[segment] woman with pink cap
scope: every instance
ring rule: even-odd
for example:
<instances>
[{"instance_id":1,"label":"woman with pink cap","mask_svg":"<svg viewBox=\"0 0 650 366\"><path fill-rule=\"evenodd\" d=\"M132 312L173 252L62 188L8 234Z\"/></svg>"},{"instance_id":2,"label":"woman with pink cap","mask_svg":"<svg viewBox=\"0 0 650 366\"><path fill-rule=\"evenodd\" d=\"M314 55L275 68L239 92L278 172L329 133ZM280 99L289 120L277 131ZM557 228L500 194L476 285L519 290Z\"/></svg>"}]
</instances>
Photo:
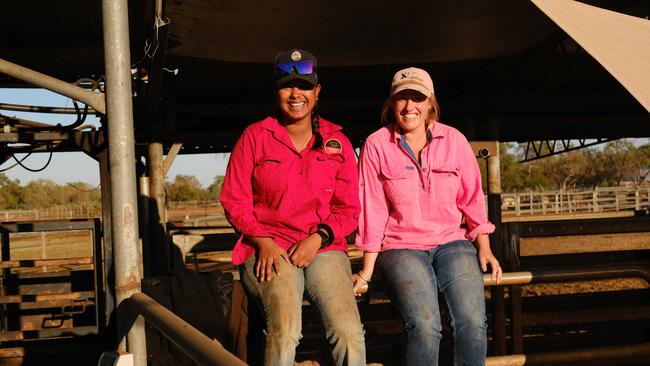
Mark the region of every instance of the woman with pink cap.
<instances>
[{"instance_id":1,"label":"woman with pink cap","mask_svg":"<svg viewBox=\"0 0 650 366\"><path fill-rule=\"evenodd\" d=\"M454 340L454 365L484 365L487 350L486 319L482 273L491 267L493 279L499 281L502 273L499 263L491 251L488 234L494 231L494 225L487 220L480 173L475 156L467 140L459 131L438 121L440 109L435 96L432 80L426 71L413 67L397 71L393 78L390 95L382 108L382 122L386 125L369 136L362 147L359 164L361 212L356 247L364 251L363 268L353 276L355 295L370 281L376 266L392 302L403 318L407 337L405 356L405 365L437 365L441 332L441 321L438 297L440 293L451 318Z\"/></svg>"}]
</instances>

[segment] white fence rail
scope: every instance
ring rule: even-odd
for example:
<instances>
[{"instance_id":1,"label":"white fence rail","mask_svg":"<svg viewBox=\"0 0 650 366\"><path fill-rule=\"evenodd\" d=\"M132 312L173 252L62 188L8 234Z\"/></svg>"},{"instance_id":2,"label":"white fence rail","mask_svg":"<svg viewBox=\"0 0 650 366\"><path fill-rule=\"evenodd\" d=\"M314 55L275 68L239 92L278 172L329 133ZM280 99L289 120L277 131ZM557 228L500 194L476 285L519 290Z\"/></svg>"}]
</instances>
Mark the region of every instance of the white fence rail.
<instances>
[{"instance_id":1,"label":"white fence rail","mask_svg":"<svg viewBox=\"0 0 650 366\"><path fill-rule=\"evenodd\" d=\"M515 216L536 215L604 212L631 210L644 210L650 208L650 188L618 187L608 187L582 191L574 190L566 191L562 190L537 192L533 191L516 193L502 193L502 216Z\"/></svg>"},{"instance_id":2,"label":"white fence rail","mask_svg":"<svg viewBox=\"0 0 650 366\"><path fill-rule=\"evenodd\" d=\"M650 187L637 188L631 187L608 187L606 188L596 188L592 190L544 191L538 192L534 191L510 193L502 193L502 214L504 217L540 215L610 212L628 210L650 210ZM95 217L101 215L101 208L90 205L72 205L42 209L0 211L0 221L30 221L54 219L69 219ZM223 216L223 209L218 201L193 201L189 202L167 202L168 217L170 221L177 220L183 221L203 217L214 219L215 215Z\"/></svg>"}]
</instances>

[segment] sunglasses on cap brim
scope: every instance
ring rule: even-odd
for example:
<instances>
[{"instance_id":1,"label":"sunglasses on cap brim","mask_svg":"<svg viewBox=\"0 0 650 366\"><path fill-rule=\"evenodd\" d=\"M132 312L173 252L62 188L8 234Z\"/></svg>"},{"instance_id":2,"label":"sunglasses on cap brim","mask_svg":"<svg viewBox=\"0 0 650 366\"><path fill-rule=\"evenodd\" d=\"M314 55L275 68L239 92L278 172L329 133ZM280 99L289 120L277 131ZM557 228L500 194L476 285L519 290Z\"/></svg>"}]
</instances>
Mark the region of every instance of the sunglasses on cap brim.
<instances>
[{"instance_id":1,"label":"sunglasses on cap brim","mask_svg":"<svg viewBox=\"0 0 650 366\"><path fill-rule=\"evenodd\" d=\"M278 72L282 75L287 75L295 72L300 75L309 75L313 73L314 69L314 64L313 60L302 60L300 61L293 61L281 63L277 63L275 66Z\"/></svg>"}]
</instances>

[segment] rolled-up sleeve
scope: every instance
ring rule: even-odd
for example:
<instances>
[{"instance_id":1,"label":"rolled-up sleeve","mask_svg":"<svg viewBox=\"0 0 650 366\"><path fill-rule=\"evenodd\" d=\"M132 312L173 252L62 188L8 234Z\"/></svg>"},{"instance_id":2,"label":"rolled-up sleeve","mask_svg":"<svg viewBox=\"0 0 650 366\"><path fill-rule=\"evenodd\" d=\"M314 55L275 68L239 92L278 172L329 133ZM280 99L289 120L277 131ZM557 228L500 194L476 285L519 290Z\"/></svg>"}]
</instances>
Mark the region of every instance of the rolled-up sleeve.
<instances>
[{"instance_id":1,"label":"rolled-up sleeve","mask_svg":"<svg viewBox=\"0 0 650 366\"><path fill-rule=\"evenodd\" d=\"M226 172L220 197L227 219L237 231L248 237L260 237L269 236L269 234L256 219L253 209L253 198L252 177L255 164L254 151L254 142L253 137L249 129L247 128L237 142L232 151Z\"/></svg>"},{"instance_id":2,"label":"rolled-up sleeve","mask_svg":"<svg viewBox=\"0 0 650 366\"><path fill-rule=\"evenodd\" d=\"M460 176L461 180L460 187L457 197L457 206L463 212L468 229L466 236L468 240L473 241L481 234L488 234L494 232L495 227L492 223L488 221L480 172L476 158L469 143L464 137L460 137L458 144L458 150Z\"/></svg>"},{"instance_id":3,"label":"rolled-up sleeve","mask_svg":"<svg viewBox=\"0 0 650 366\"><path fill-rule=\"evenodd\" d=\"M377 147L373 145L371 140L367 140L362 147L359 162L359 195L361 206L361 213L359 221L359 232L356 238L355 244L358 249L370 252L379 252L381 248L384 232L389 216L388 204L386 198L380 178L380 162Z\"/></svg>"},{"instance_id":4,"label":"rolled-up sleeve","mask_svg":"<svg viewBox=\"0 0 650 366\"><path fill-rule=\"evenodd\" d=\"M357 228L360 209L358 191L358 175L356 165L356 161L352 146L348 139L342 136L338 136L343 142L343 152L344 160L337 173L336 182L334 192L330 201L330 214L322 223L327 225L332 231L336 240L344 238L351 233Z\"/></svg>"}]
</instances>

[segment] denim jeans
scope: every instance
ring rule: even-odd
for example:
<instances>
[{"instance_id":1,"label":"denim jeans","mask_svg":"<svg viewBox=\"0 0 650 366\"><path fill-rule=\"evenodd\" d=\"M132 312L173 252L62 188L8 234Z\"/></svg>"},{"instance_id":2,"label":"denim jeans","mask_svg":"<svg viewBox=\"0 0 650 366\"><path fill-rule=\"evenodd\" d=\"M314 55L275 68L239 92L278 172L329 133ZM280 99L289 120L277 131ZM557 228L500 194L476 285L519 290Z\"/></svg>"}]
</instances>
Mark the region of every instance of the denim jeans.
<instances>
[{"instance_id":1,"label":"denim jeans","mask_svg":"<svg viewBox=\"0 0 650 366\"><path fill-rule=\"evenodd\" d=\"M377 265L386 287L389 296L404 320L407 338L406 351L406 365L438 365L439 346L441 337L441 318L439 310L438 291L442 294L449 312L453 329L454 345L454 365L484 366L487 349L486 318L483 281L478 262L476 249L473 244L465 239L448 243L426 251L405 249L390 250L380 253L377 260Z\"/></svg>"},{"instance_id":2,"label":"denim jeans","mask_svg":"<svg viewBox=\"0 0 650 366\"><path fill-rule=\"evenodd\" d=\"M301 313L304 293L311 303L319 309L329 343L333 346L332 353L336 365L366 366L364 333L361 323L356 301L353 295L350 261L344 252L336 250L316 254L308 268L300 269L281 259L281 276L274 275L270 282L260 282L254 275L255 255L248 259L240 268L242 281L248 292L265 313L266 319L264 364L274 366L293 365L297 346L301 337L302 320Z\"/></svg>"}]
</instances>

